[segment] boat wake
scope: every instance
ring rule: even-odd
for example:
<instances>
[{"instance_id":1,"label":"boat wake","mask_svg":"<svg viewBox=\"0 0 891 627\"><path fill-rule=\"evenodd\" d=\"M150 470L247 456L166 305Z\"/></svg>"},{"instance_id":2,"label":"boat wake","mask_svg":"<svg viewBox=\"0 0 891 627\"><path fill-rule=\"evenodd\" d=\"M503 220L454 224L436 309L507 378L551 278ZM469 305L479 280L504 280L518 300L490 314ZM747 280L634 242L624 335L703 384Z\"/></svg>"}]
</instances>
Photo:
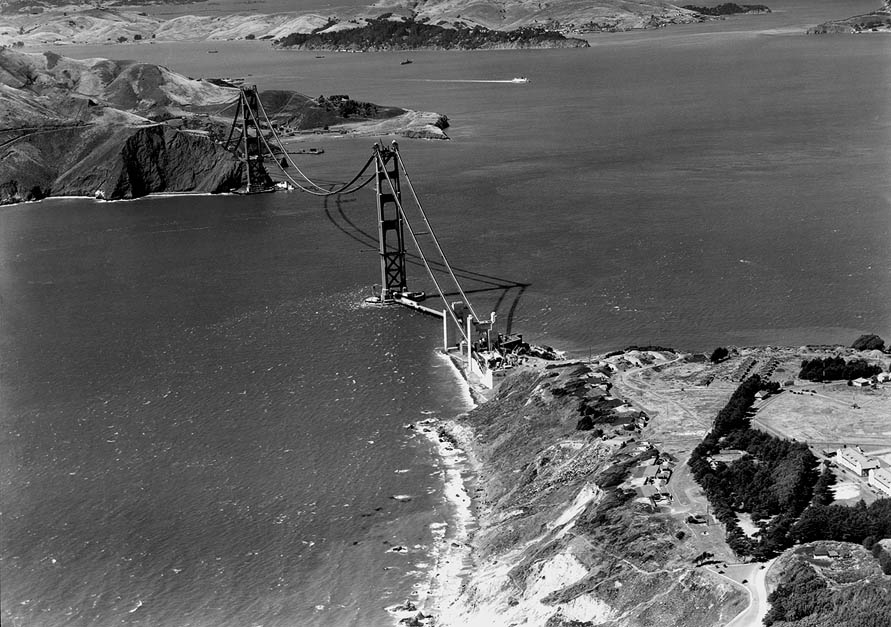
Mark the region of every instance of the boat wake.
<instances>
[{"instance_id":1,"label":"boat wake","mask_svg":"<svg viewBox=\"0 0 891 627\"><path fill-rule=\"evenodd\" d=\"M522 84L530 82L526 77L518 77L511 79L403 79L408 81L419 82L448 83L471 83L494 84Z\"/></svg>"}]
</instances>

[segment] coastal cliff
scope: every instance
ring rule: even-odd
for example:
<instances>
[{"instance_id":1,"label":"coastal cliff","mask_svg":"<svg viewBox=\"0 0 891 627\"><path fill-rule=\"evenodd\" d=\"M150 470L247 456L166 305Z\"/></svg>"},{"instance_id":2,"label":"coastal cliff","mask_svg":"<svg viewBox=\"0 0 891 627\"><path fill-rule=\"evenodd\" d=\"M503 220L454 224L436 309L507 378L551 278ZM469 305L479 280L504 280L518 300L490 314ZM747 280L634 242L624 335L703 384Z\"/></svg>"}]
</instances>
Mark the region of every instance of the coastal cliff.
<instances>
[{"instance_id":1,"label":"coastal cliff","mask_svg":"<svg viewBox=\"0 0 891 627\"><path fill-rule=\"evenodd\" d=\"M634 424L646 419L641 413L610 394L602 374L587 364L571 363L534 368L512 376L500 386L495 397L460 419L454 428L442 427L441 436L470 451L477 463L477 480L470 484L476 497L479 528L471 542L472 571L456 599L447 599L430 609L440 625L519 624L555 627L586 624L625 625L681 624L695 627L725 623L745 606L744 595L733 583L694 565L698 549L688 541L685 527L628 486L629 479L641 468L673 465L672 457L636 437Z\"/></svg>"},{"instance_id":2,"label":"coastal cliff","mask_svg":"<svg viewBox=\"0 0 891 627\"><path fill-rule=\"evenodd\" d=\"M223 146L240 90L223 80L193 80L158 65L102 59L74 60L53 53L33 54L0 48L0 186L0 204L37 200L50 196L93 196L110 200L134 198L158 192L228 192L241 188L245 164ZM279 132L299 142L305 133L324 132L340 135L392 135L433 139L448 139L443 130L449 123L443 114L413 111L354 100L345 95L312 98L288 91L260 92L260 98ZM272 184L266 173L255 172L263 183Z\"/></svg>"},{"instance_id":3,"label":"coastal cliff","mask_svg":"<svg viewBox=\"0 0 891 627\"><path fill-rule=\"evenodd\" d=\"M163 122L175 118L179 120L201 110L222 105L237 96L237 90L186 78L159 66L97 59L78 61L50 53L38 55L0 49L0 106L5 124L0 133L0 204L67 195L92 196L108 199L133 198L156 192L185 191L216 192L235 190L241 183L243 163L204 133L180 131Z\"/></svg>"},{"instance_id":4,"label":"coastal cliff","mask_svg":"<svg viewBox=\"0 0 891 627\"><path fill-rule=\"evenodd\" d=\"M129 199L160 192L200 191L214 193L233 190L241 185L243 164L222 148L205 137L188 135L161 125L141 127L93 127L82 125L41 132L7 147L0 163L0 204L41 199L50 196L94 196L106 199Z\"/></svg>"}]
</instances>

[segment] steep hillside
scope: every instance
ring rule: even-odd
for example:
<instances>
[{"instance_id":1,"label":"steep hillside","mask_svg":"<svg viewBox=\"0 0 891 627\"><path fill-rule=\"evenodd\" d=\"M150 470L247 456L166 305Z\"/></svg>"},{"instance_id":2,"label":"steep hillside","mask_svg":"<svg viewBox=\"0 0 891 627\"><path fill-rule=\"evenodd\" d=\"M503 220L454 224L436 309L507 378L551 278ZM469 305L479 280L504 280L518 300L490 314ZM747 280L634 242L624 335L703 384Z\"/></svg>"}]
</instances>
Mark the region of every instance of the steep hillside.
<instances>
[{"instance_id":1,"label":"steep hillside","mask_svg":"<svg viewBox=\"0 0 891 627\"><path fill-rule=\"evenodd\" d=\"M243 165L234 156L205 136L183 133L157 121L230 103L238 94L236 89L188 79L159 66L103 59L73 60L51 53L40 55L0 50L0 110L5 124L0 133L0 203L38 199L51 195L94 195L106 198L131 198L162 191L228 191L240 185Z\"/></svg>"},{"instance_id":2,"label":"steep hillside","mask_svg":"<svg viewBox=\"0 0 891 627\"><path fill-rule=\"evenodd\" d=\"M518 624L554 627L577 625L683 625L692 627L723 624L746 606L740 588L698 565L698 549L688 542L686 528L627 484L637 470L669 459L650 445L637 441L627 422L637 415L592 378L592 368L582 364L570 364L511 376L498 390L497 396L469 414L454 431L458 441L466 443L483 469L477 483L479 530L473 539L473 569L457 601L432 609L440 625ZM583 415L597 428L580 430Z\"/></svg>"},{"instance_id":3,"label":"steep hillside","mask_svg":"<svg viewBox=\"0 0 891 627\"><path fill-rule=\"evenodd\" d=\"M131 198L162 191L230 192L241 186L244 164L214 139L226 138L240 90L222 81L192 80L159 65L103 59L73 60L53 53L29 54L0 48L0 204L57 195L93 195L108 199ZM279 132L295 135L306 129L330 129L333 134L393 135L447 139L442 129L448 125L445 116L356 101L344 95L313 99L291 91L260 92L260 98Z\"/></svg>"}]
</instances>

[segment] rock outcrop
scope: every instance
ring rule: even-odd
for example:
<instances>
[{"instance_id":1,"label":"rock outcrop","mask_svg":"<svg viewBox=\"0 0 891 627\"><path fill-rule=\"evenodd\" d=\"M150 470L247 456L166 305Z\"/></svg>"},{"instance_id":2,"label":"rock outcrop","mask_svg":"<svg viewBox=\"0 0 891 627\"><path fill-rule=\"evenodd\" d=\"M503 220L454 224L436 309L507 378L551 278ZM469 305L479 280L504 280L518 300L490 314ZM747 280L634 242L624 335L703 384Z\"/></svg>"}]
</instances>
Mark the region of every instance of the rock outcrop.
<instances>
[{"instance_id":1,"label":"rock outcrop","mask_svg":"<svg viewBox=\"0 0 891 627\"><path fill-rule=\"evenodd\" d=\"M851 34L874 33L891 33L891 0L885 0L879 10L868 14L855 16L841 20L833 20L808 29L807 34Z\"/></svg>"},{"instance_id":2,"label":"rock outcrop","mask_svg":"<svg viewBox=\"0 0 891 627\"><path fill-rule=\"evenodd\" d=\"M39 199L54 195L87 195L110 199L133 198L160 191L227 192L241 185L243 163L205 134L177 130L160 121L221 105L237 96L237 90L188 79L159 66L97 59L82 62L50 53L38 55L0 49L0 110L5 125L0 131L0 203Z\"/></svg>"}]
</instances>

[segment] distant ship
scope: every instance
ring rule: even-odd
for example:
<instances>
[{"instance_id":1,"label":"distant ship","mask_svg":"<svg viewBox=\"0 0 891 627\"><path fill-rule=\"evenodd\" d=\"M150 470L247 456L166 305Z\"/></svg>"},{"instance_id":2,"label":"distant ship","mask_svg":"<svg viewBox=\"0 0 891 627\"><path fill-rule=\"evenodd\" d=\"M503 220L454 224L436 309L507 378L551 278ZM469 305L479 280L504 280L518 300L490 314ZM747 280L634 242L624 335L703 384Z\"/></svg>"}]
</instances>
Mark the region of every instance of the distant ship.
<instances>
[{"instance_id":1,"label":"distant ship","mask_svg":"<svg viewBox=\"0 0 891 627\"><path fill-rule=\"evenodd\" d=\"M525 77L515 77L510 81L513 83L528 83L529 79Z\"/></svg>"},{"instance_id":2,"label":"distant ship","mask_svg":"<svg viewBox=\"0 0 891 627\"><path fill-rule=\"evenodd\" d=\"M401 61L400 65L405 65L413 63L414 62L410 59L403 59L405 60Z\"/></svg>"}]
</instances>

